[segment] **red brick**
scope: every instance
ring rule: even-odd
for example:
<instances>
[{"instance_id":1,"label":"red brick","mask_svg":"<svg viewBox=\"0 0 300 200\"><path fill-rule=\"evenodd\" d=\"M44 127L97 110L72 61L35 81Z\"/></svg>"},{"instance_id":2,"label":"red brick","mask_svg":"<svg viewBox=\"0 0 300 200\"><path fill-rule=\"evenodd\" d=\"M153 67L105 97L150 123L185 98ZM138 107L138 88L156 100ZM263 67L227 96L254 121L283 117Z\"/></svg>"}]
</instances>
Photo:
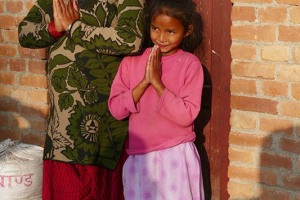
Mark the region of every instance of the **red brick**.
<instances>
[{"instance_id":1,"label":"red brick","mask_svg":"<svg viewBox=\"0 0 300 200\"><path fill-rule=\"evenodd\" d=\"M26 70L26 63L24 59L10 59L10 70L12 71L25 72Z\"/></svg>"},{"instance_id":2,"label":"red brick","mask_svg":"<svg viewBox=\"0 0 300 200\"><path fill-rule=\"evenodd\" d=\"M19 111L18 106L19 105L17 101L12 101L8 99L0 98L0 111L13 112L17 112Z\"/></svg>"},{"instance_id":3,"label":"red brick","mask_svg":"<svg viewBox=\"0 0 300 200\"><path fill-rule=\"evenodd\" d=\"M254 184L248 183L247 182L241 183L237 182L229 181L228 186L228 191L230 195L231 198L229 199L257 199L257 193L255 188L256 188Z\"/></svg>"},{"instance_id":4,"label":"red brick","mask_svg":"<svg viewBox=\"0 0 300 200\"><path fill-rule=\"evenodd\" d=\"M15 78L13 73L7 72L1 72L0 70L0 83L2 84L11 85L15 84Z\"/></svg>"},{"instance_id":5,"label":"red brick","mask_svg":"<svg viewBox=\"0 0 300 200\"><path fill-rule=\"evenodd\" d=\"M272 186L274 186L278 185L278 179L277 175L278 176L277 172L273 171L260 169L260 178L259 182L262 183Z\"/></svg>"},{"instance_id":6,"label":"red brick","mask_svg":"<svg viewBox=\"0 0 300 200\"><path fill-rule=\"evenodd\" d=\"M12 57L16 56L17 50L16 51L16 46L14 45L0 44L0 55L3 56L10 56Z\"/></svg>"},{"instance_id":7,"label":"red brick","mask_svg":"<svg viewBox=\"0 0 300 200\"><path fill-rule=\"evenodd\" d=\"M300 83L296 83L292 84L292 94L293 98L298 99L296 100L300 100Z\"/></svg>"},{"instance_id":8,"label":"red brick","mask_svg":"<svg viewBox=\"0 0 300 200\"><path fill-rule=\"evenodd\" d=\"M45 76L39 75L23 75L25 76L20 76L19 80L19 84L22 86L26 86L40 88L47 88L47 80Z\"/></svg>"},{"instance_id":9,"label":"red brick","mask_svg":"<svg viewBox=\"0 0 300 200\"><path fill-rule=\"evenodd\" d=\"M256 161L254 160L256 159L253 151L243 150L239 150L238 148L234 149L235 148L229 148L229 161L230 159L231 163L233 162L244 163L251 164Z\"/></svg>"},{"instance_id":10,"label":"red brick","mask_svg":"<svg viewBox=\"0 0 300 200\"><path fill-rule=\"evenodd\" d=\"M0 88L0 96L5 96L3 97L8 96L8 91L7 87L3 86L1 87Z\"/></svg>"},{"instance_id":11,"label":"red brick","mask_svg":"<svg viewBox=\"0 0 300 200\"><path fill-rule=\"evenodd\" d=\"M280 62L284 62L289 60L289 48L281 45L266 45L268 46L263 46L261 52L261 56L264 61Z\"/></svg>"},{"instance_id":12,"label":"red brick","mask_svg":"<svg viewBox=\"0 0 300 200\"><path fill-rule=\"evenodd\" d=\"M8 126L9 122L10 116L6 114L1 114L0 112L0 127ZM2 111L1 108L0 111Z\"/></svg>"},{"instance_id":13,"label":"red brick","mask_svg":"<svg viewBox=\"0 0 300 200\"><path fill-rule=\"evenodd\" d=\"M239 166L229 166L228 171L228 176L239 179L243 180L259 182L260 178L259 169L255 168Z\"/></svg>"},{"instance_id":14,"label":"red brick","mask_svg":"<svg viewBox=\"0 0 300 200\"><path fill-rule=\"evenodd\" d=\"M278 4L291 5L297 5L295 6L300 5L300 1L298 0L278 0L276 1Z\"/></svg>"},{"instance_id":15,"label":"red brick","mask_svg":"<svg viewBox=\"0 0 300 200\"><path fill-rule=\"evenodd\" d=\"M4 32L5 31L0 31L0 41L2 44L5 40L4 39L4 34L3 36Z\"/></svg>"},{"instance_id":16,"label":"red brick","mask_svg":"<svg viewBox=\"0 0 300 200\"><path fill-rule=\"evenodd\" d=\"M7 30L6 33L6 40L7 42L18 43L18 34L17 30Z\"/></svg>"},{"instance_id":17,"label":"red brick","mask_svg":"<svg viewBox=\"0 0 300 200\"><path fill-rule=\"evenodd\" d=\"M256 85L256 81L254 80L236 79L232 78L234 79L231 79L231 85L230 89L232 93L247 94L256 94L257 92Z\"/></svg>"},{"instance_id":18,"label":"red brick","mask_svg":"<svg viewBox=\"0 0 300 200\"><path fill-rule=\"evenodd\" d=\"M247 62L233 62L231 67L231 71L233 75L244 77L257 78L270 79L274 79L275 73L275 66L272 64L266 64Z\"/></svg>"},{"instance_id":19,"label":"red brick","mask_svg":"<svg viewBox=\"0 0 300 200\"><path fill-rule=\"evenodd\" d=\"M6 8L8 12L14 13L18 13L22 11L23 9L23 2L21 1L15 1L15 0L13 1L9 0L11 1L6 1Z\"/></svg>"},{"instance_id":20,"label":"red brick","mask_svg":"<svg viewBox=\"0 0 300 200\"><path fill-rule=\"evenodd\" d=\"M0 71L6 71L8 68L8 59L3 57L0 57Z\"/></svg>"},{"instance_id":21,"label":"red brick","mask_svg":"<svg viewBox=\"0 0 300 200\"><path fill-rule=\"evenodd\" d=\"M300 23L300 7L294 7L293 9L292 7L291 14L291 21L294 23Z\"/></svg>"},{"instance_id":22,"label":"red brick","mask_svg":"<svg viewBox=\"0 0 300 200\"><path fill-rule=\"evenodd\" d=\"M280 26L279 29L279 41L290 42L299 42L300 40L300 36L299 31L300 33L300 27L292 26Z\"/></svg>"},{"instance_id":23,"label":"red brick","mask_svg":"<svg viewBox=\"0 0 300 200\"><path fill-rule=\"evenodd\" d=\"M279 103L279 112L281 115L293 117L300 117L300 102L296 101L284 101Z\"/></svg>"},{"instance_id":24,"label":"red brick","mask_svg":"<svg viewBox=\"0 0 300 200\"><path fill-rule=\"evenodd\" d=\"M298 174L292 175L294 174L290 174L290 175L284 177L283 180L283 184L284 186L290 188L288 189L298 190L299 192L300 188L300 175Z\"/></svg>"},{"instance_id":25,"label":"red brick","mask_svg":"<svg viewBox=\"0 0 300 200\"><path fill-rule=\"evenodd\" d=\"M250 60L255 59L256 55L256 47L254 45L244 44L232 44L231 49L231 54L233 59L242 60Z\"/></svg>"},{"instance_id":26,"label":"red brick","mask_svg":"<svg viewBox=\"0 0 300 200\"><path fill-rule=\"evenodd\" d=\"M277 71L278 75L277 74L277 79L281 81L292 82L292 81L299 82L300 80L300 70L299 65L293 64L295 65L281 65L277 67Z\"/></svg>"},{"instance_id":27,"label":"red brick","mask_svg":"<svg viewBox=\"0 0 300 200\"><path fill-rule=\"evenodd\" d=\"M40 103L49 103L48 100L48 91L46 90L42 90L38 89L40 90L30 90L28 91L29 97L29 101L31 104Z\"/></svg>"},{"instance_id":28,"label":"red brick","mask_svg":"<svg viewBox=\"0 0 300 200\"><path fill-rule=\"evenodd\" d=\"M28 68L29 68L29 72L32 73L44 75L46 75L46 61L42 61L38 60L40 61L29 61Z\"/></svg>"},{"instance_id":29,"label":"red brick","mask_svg":"<svg viewBox=\"0 0 300 200\"><path fill-rule=\"evenodd\" d=\"M0 141L7 139L18 140L22 139L21 138L21 135L19 131L14 129L15 130L13 130L9 128L0 127Z\"/></svg>"},{"instance_id":30,"label":"red brick","mask_svg":"<svg viewBox=\"0 0 300 200\"><path fill-rule=\"evenodd\" d=\"M277 117L275 118L265 118L261 117L259 123L259 130L262 131L270 133L282 133L285 135L292 135L293 131L293 121L284 119L281 119Z\"/></svg>"},{"instance_id":31,"label":"red brick","mask_svg":"<svg viewBox=\"0 0 300 200\"><path fill-rule=\"evenodd\" d=\"M24 130L30 128L30 124L27 118L18 114L14 114L10 122L11 126L16 128Z\"/></svg>"},{"instance_id":32,"label":"red brick","mask_svg":"<svg viewBox=\"0 0 300 200\"><path fill-rule=\"evenodd\" d=\"M231 98L231 108L240 110L256 112L273 114L277 114L277 106L278 102L272 100L259 98L243 96L236 96L232 95Z\"/></svg>"},{"instance_id":33,"label":"red brick","mask_svg":"<svg viewBox=\"0 0 300 200\"><path fill-rule=\"evenodd\" d=\"M290 170L292 169L292 160L290 157L284 156L274 153L261 152L260 159L260 165L263 167L269 167L285 169Z\"/></svg>"},{"instance_id":34,"label":"red brick","mask_svg":"<svg viewBox=\"0 0 300 200\"><path fill-rule=\"evenodd\" d=\"M296 126L296 134L299 138L300 136L300 125Z\"/></svg>"},{"instance_id":35,"label":"red brick","mask_svg":"<svg viewBox=\"0 0 300 200\"><path fill-rule=\"evenodd\" d=\"M4 15L0 15L0 28L5 29L15 29L17 27L16 18L14 16Z\"/></svg>"},{"instance_id":36,"label":"red brick","mask_svg":"<svg viewBox=\"0 0 300 200\"><path fill-rule=\"evenodd\" d=\"M277 174L274 172L269 171L265 170L262 170L258 168L249 167L237 166L229 166L228 173L228 174L230 177L238 179L243 180L243 182L248 181L254 182L263 183L276 186L277 184L277 179L278 181Z\"/></svg>"},{"instance_id":37,"label":"red brick","mask_svg":"<svg viewBox=\"0 0 300 200\"><path fill-rule=\"evenodd\" d=\"M272 144L272 137L268 136L257 135L253 134L232 133L231 133L230 134L229 139L229 143L235 145L237 145L243 147L253 147L266 148L270 148Z\"/></svg>"},{"instance_id":38,"label":"red brick","mask_svg":"<svg viewBox=\"0 0 300 200\"><path fill-rule=\"evenodd\" d=\"M288 83L284 82L274 81L262 81L262 90L263 94L267 96L271 96L275 97L278 96L283 97L287 97L288 95L289 87Z\"/></svg>"},{"instance_id":39,"label":"red brick","mask_svg":"<svg viewBox=\"0 0 300 200\"><path fill-rule=\"evenodd\" d=\"M260 4L266 3L270 3L273 1L271 0L231 0L232 3L262 3Z\"/></svg>"},{"instance_id":40,"label":"red brick","mask_svg":"<svg viewBox=\"0 0 300 200\"><path fill-rule=\"evenodd\" d=\"M232 38L239 40L248 41L255 41L274 42L276 39L276 27L272 26L263 26L243 25L238 25L240 26L235 25L237 26L232 26L231 31Z\"/></svg>"},{"instance_id":41,"label":"red brick","mask_svg":"<svg viewBox=\"0 0 300 200\"><path fill-rule=\"evenodd\" d=\"M37 134L32 133L24 135L23 134L21 141L25 143L36 145L42 147L44 146L45 135L43 134Z\"/></svg>"},{"instance_id":42,"label":"red brick","mask_svg":"<svg viewBox=\"0 0 300 200\"><path fill-rule=\"evenodd\" d=\"M257 115L252 114L245 112L238 111L232 110L231 115L230 122L231 128L250 130L256 130L257 128L257 123L258 119Z\"/></svg>"},{"instance_id":43,"label":"red brick","mask_svg":"<svg viewBox=\"0 0 300 200\"><path fill-rule=\"evenodd\" d=\"M12 88L9 90L10 94L10 97L14 99L16 99L20 102L23 103L27 102L28 97L28 93L27 90L22 87L18 87L16 88Z\"/></svg>"},{"instance_id":44,"label":"red brick","mask_svg":"<svg viewBox=\"0 0 300 200\"><path fill-rule=\"evenodd\" d=\"M32 130L34 130L38 132L39 130L39 132L43 132L45 133L47 129L46 122L48 121L45 119L29 119L29 122Z\"/></svg>"},{"instance_id":45,"label":"red brick","mask_svg":"<svg viewBox=\"0 0 300 200\"><path fill-rule=\"evenodd\" d=\"M272 187L272 188L264 186L265 185L260 185L259 190L259 199L266 200L291 200L290 193L288 192L282 191L282 189L277 187Z\"/></svg>"},{"instance_id":46,"label":"red brick","mask_svg":"<svg viewBox=\"0 0 300 200\"><path fill-rule=\"evenodd\" d=\"M34 49L24 48L20 46L18 46L18 50L21 57L24 58L32 58L43 59L47 59L48 57L48 53L47 49Z\"/></svg>"},{"instance_id":47,"label":"red brick","mask_svg":"<svg viewBox=\"0 0 300 200\"><path fill-rule=\"evenodd\" d=\"M279 143L279 147L284 151L292 153L295 153L299 155L300 153L300 140L294 139L285 138L281 138Z\"/></svg>"},{"instance_id":48,"label":"red brick","mask_svg":"<svg viewBox=\"0 0 300 200\"><path fill-rule=\"evenodd\" d=\"M232 8L231 19L234 21L247 21L251 22L255 21L256 18L255 13L255 8L253 7L249 7L243 6L245 7L239 6L235 6Z\"/></svg>"},{"instance_id":49,"label":"red brick","mask_svg":"<svg viewBox=\"0 0 300 200\"><path fill-rule=\"evenodd\" d=\"M258 9L258 17L260 22L268 22L279 23L286 22L287 20L287 13L288 13L286 8L282 7L266 7Z\"/></svg>"},{"instance_id":50,"label":"red brick","mask_svg":"<svg viewBox=\"0 0 300 200\"><path fill-rule=\"evenodd\" d=\"M3 13L4 11L4 7L5 1L0 1L0 13Z\"/></svg>"},{"instance_id":51,"label":"red brick","mask_svg":"<svg viewBox=\"0 0 300 200\"><path fill-rule=\"evenodd\" d=\"M24 106L26 105L21 105L20 112L21 115L27 117L25 116L29 117L33 117L46 118L48 116L49 110L48 104L47 106L36 105Z\"/></svg>"}]
</instances>

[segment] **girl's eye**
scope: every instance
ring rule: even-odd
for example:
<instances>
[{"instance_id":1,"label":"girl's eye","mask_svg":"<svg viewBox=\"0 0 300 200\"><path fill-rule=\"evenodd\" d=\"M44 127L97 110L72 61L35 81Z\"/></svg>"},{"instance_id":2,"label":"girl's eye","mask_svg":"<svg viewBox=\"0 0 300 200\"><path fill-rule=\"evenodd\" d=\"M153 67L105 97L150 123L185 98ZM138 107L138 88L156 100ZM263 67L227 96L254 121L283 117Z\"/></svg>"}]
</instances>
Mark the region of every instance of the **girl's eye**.
<instances>
[{"instance_id":1,"label":"girl's eye","mask_svg":"<svg viewBox=\"0 0 300 200\"><path fill-rule=\"evenodd\" d=\"M167 31L171 34L175 34L175 31L171 30Z\"/></svg>"},{"instance_id":2,"label":"girl's eye","mask_svg":"<svg viewBox=\"0 0 300 200\"><path fill-rule=\"evenodd\" d=\"M151 30L157 30L157 27L151 26Z\"/></svg>"}]
</instances>

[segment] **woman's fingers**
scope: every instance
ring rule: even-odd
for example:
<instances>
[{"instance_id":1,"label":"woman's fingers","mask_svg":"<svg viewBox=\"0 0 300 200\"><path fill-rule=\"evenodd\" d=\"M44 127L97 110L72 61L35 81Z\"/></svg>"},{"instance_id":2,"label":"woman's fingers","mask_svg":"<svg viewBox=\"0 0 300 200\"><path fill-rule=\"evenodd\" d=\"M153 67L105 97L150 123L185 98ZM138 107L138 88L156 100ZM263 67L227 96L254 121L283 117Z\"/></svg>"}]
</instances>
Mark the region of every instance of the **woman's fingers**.
<instances>
[{"instance_id":1,"label":"woman's fingers","mask_svg":"<svg viewBox=\"0 0 300 200\"><path fill-rule=\"evenodd\" d=\"M60 19L61 19L63 15L65 12L65 4L63 0L53 0L56 1L57 9L56 7L58 15Z\"/></svg>"},{"instance_id":2,"label":"woman's fingers","mask_svg":"<svg viewBox=\"0 0 300 200\"><path fill-rule=\"evenodd\" d=\"M79 14L78 9L77 0L70 0L73 1L69 3L68 8L68 12L70 13L68 13L71 19L77 19L79 18Z\"/></svg>"},{"instance_id":3,"label":"woman's fingers","mask_svg":"<svg viewBox=\"0 0 300 200\"><path fill-rule=\"evenodd\" d=\"M73 0L73 8L74 8L77 13L78 11L78 1L77 0Z\"/></svg>"},{"instance_id":4,"label":"woman's fingers","mask_svg":"<svg viewBox=\"0 0 300 200\"><path fill-rule=\"evenodd\" d=\"M76 1L77 0L69 0L66 5L65 0L53 0L53 8L54 10L55 26L56 24L60 32L61 31L67 31L68 27L77 19L79 18L78 7Z\"/></svg>"},{"instance_id":5,"label":"woman's fingers","mask_svg":"<svg viewBox=\"0 0 300 200\"><path fill-rule=\"evenodd\" d=\"M53 14L55 26L58 32L63 32L64 30L64 29L61 23L61 15L60 17L61 10L58 4L58 0L53 0Z\"/></svg>"}]
</instances>

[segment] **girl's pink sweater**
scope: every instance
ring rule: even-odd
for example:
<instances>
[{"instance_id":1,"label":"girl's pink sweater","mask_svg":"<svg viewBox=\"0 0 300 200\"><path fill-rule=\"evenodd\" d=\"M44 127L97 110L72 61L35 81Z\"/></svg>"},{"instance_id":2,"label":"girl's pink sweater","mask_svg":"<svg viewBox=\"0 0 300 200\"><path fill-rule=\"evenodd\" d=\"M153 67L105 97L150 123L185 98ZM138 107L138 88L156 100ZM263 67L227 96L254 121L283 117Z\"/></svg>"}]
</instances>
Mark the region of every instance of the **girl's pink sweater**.
<instances>
[{"instance_id":1,"label":"girl's pink sweater","mask_svg":"<svg viewBox=\"0 0 300 200\"><path fill-rule=\"evenodd\" d=\"M194 141L195 137L194 126L194 121L200 110L203 82L203 70L199 59L193 54L180 50L176 53L172 55L162 57L162 80L166 88L161 96L158 95L154 88L150 85L145 92L138 103L135 105L132 95L132 91L144 77L147 60L151 48L147 48L141 55L135 56L128 56L124 58L120 66L113 83L109 100L109 108L111 113L115 118L120 120L129 116L129 147L127 150L128 154L141 154L157 150L165 149L185 142Z\"/></svg>"}]
</instances>

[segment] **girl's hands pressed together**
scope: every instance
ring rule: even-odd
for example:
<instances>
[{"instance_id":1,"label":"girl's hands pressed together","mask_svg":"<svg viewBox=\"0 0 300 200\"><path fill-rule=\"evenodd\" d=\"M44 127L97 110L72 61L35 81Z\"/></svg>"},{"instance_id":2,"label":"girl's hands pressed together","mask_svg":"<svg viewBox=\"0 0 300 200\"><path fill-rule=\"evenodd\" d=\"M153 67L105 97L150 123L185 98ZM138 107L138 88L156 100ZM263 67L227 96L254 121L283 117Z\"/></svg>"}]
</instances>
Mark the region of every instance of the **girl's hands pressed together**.
<instances>
[{"instance_id":1,"label":"girl's hands pressed together","mask_svg":"<svg viewBox=\"0 0 300 200\"><path fill-rule=\"evenodd\" d=\"M148 59L147 68L146 66L145 80L149 82L152 85L159 95L161 95L162 94L165 87L161 79L162 72L161 53L160 49L156 44L152 49Z\"/></svg>"},{"instance_id":2,"label":"girl's hands pressed together","mask_svg":"<svg viewBox=\"0 0 300 200\"><path fill-rule=\"evenodd\" d=\"M138 102L150 84L151 84L157 92L160 97L165 87L161 79L162 72L161 65L162 67L161 58L161 52L158 46L155 45L152 49L147 61L147 64L144 77L142 81L133 89L133 93L132 93L134 101L136 104Z\"/></svg>"},{"instance_id":3,"label":"girl's hands pressed together","mask_svg":"<svg viewBox=\"0 0 300 200\"><path fill-rule=\"evenodd\" d=\"M53 11L55 27L56 27L57 31L62 32L67 31L69 26L77 19L79 18L78 7L77 0L69 0L67 4L64 3L64 0L53 0Z\"/></svg>"}]
</instances>

